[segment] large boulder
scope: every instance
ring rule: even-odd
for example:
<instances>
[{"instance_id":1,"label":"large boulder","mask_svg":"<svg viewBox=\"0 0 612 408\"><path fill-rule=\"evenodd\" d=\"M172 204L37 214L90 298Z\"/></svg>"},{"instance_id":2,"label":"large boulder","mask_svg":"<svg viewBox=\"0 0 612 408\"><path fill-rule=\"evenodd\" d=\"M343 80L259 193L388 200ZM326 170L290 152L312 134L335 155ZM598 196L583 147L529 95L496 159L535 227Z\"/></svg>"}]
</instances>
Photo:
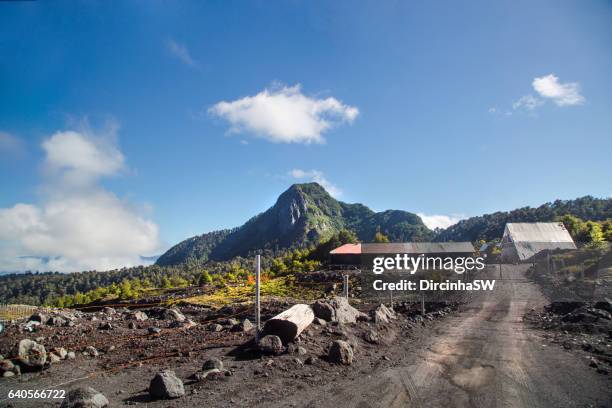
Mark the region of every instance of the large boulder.
<instances>
[{"instance_id":1,"label":"large boulder","mask_svg":"<svg viewBox=\"0 0 612 408\"><path fill-rule=\"evenodd\" d=\"M312 308L316 317L320 318L327 321L335 321L341 323L354 323L359 319L366 319L367 316L350 305L347 299L343 297L335 297L328 301L319 300L313 304Z\"/></svg>"},{"instance_id":2,"label":"large boulder","mask_svg":"<svg viewBox=\"0 0 612 408\"><path fill-rule=\"evenodd\" d=\"M372 311L372 318L375 323L387 323L391 320L393 320L397 318L394 311L388 308L384 304L380 304L376 309Z\"/></svg>"},{"instance_id":3,"label":"large boulder","mask_svg":"<svg viewBox=\"0 0 612 408\"><path fill-rule=\"evenodd\" d=\"M266 335L260 339L258 343L258 347L259 351L265 354L269 354L276 355L282 354L284 351L284 347L281 338L275 335Z\"/></svg>"},{"instance_id":4,"label":"large boulder","mask_svg":"<svg viewBox=\"0 0 612 408\"><path fill-rule=\"evenodd\" d=\"M69 391L63 401L60 408L101 408L109 406L109 400L102 394L91 387L81 387Z\"/></svg>"},{"instance_id":5,"label":"large boulder","mask_svg":"<svg viewBox=\"0 0 612 408\"><path fill-rule=\"evenodd\" d=\"M34 340L24 339L19 342L18 347L18 357L21 364L27 367L35 369L42 369L47 361L47 354L44 346L35 342Z\"/></svg>"},{"instance_id":6,"label":"large boulder","mask_svg":"<svg viewBox=\"0 0 612 408\"><path fill-rule=\"evenodd\" d=\"M322 300L317 300L312 306L312 308L316 317L324 321L333 321L335 318L335 309L328 303Z\"/></svg>"},{"instance_id":7,"label":"large boulder","mask_svg":"<svg viewBox=\"0 0 612 408\"><path fill-rule=\"evenodd\" d=\"M172 370L165 370L156 374L150 383L149 390L149 394L153 397L159 399L171 399L180 397L186 394L185 393L183 383L175 374Z\"/></svg>"},{"instance_id":8,"label":"large boulder","mask_svg":"<svg viewBox=\"0 0 612 408\"><path fill-rule=\"evenodd\" d=\"M328 360L333 363L345 365L350 365L353 361L353 351L351 346L346 342L342 340L336 340L331 344L328 355Z\"/></svg>"}]
</instances>

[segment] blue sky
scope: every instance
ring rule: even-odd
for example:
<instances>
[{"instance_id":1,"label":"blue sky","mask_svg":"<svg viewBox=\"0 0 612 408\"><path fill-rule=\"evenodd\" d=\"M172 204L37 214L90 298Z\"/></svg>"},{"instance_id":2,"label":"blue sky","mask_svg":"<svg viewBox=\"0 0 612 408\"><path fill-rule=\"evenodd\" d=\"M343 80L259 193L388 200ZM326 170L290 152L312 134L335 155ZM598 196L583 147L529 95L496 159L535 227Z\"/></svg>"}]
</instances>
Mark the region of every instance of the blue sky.
<instances>
[{"instance_id":1,"label":"blue sky","mask_svg":"<svg viewBox=\"0 0 612 408\"><path fill-rule=\"evenodd\" d=\"M57 260L56 269L101 268L132 262L134 253L150 256L189 236L215 229L236 226L270 206L278 195L295 181L323 180L344 201L361 202L378 211L391 208L444 217L428 219L430 223L585 195L610 196L612 129L612 4L606 1L476 2L383 1L119 2L38 2L0 2L0 269L21 269L24 255L49 256ZM101 223L109 227L100 236L86 234ZM125 239L114 242L112 230Z\"/></svg>"}]
</instances>

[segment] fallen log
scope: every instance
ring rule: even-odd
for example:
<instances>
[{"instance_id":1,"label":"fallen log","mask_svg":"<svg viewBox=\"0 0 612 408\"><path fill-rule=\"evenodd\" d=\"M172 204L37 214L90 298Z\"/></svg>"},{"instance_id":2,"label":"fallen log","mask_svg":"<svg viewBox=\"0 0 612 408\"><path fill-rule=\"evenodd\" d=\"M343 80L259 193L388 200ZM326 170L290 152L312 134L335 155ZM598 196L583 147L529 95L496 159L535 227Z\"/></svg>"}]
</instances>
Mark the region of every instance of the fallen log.
<instances>
[{"instance_id":1,"label":"fallen log","mask_svg":"<svg viewBox=\"0 0 612 408\"><path fill-rule=\"evenodd\" d=\"M286 344L294 339L307 327L314 321L314 314L310 306L303 304L297 304L277 315L266 322L263 330L264 334L278 335L284 344Z\"/></svg>"}]
</instances>

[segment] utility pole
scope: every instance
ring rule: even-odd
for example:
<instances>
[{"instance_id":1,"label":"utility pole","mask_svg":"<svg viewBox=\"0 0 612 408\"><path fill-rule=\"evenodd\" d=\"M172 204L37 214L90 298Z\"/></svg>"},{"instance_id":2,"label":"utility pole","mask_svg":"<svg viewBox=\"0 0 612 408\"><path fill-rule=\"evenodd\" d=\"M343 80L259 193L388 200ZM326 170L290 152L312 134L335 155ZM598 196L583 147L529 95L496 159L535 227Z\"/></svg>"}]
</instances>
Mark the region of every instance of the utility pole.
<instances>
[{"instance_id":1,"label":"utility pole","mask_svg":"<svg viewBox=\"0 0 612 408\"><path fill-rule=\"evenodd\" d=\"M256 311L255 309L256 319L256 340L260 339L259 338L259 334L261 329L260 312L260 277L261 259L261 255L256 255L256 294L255 305Z\"/></svg>"},{"instance_id":2,"label":"utility pole","mask_svg":"<svg viewBox=\"0 0 612 408\"><path fill-rule=\"evenodd\" d=\"M349 294L349 278L348 274L344 274L346 275L343 275L343 290L344 296L347 300L348 302Z\"/></svg>"}]
</instances>

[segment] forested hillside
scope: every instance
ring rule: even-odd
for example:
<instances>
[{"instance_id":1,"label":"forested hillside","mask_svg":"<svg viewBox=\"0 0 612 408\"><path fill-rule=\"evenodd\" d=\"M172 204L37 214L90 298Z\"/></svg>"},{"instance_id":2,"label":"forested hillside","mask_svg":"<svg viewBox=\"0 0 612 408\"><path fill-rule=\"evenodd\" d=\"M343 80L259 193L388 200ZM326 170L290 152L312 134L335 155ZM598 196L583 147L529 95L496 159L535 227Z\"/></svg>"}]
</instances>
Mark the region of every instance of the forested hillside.
<instances>
[{"instance_id":1,"label":"forested hillside","mask_svg":"<svg viewBox=\"0 0 612 408\"><path fill-rule=\"evenodd\" d=\"M314 244L345 228L355 232L358 238L363 241L372 241L377 231L381 231L393 241L428 241L433 239L433 232L427 228L418 215L405 211L393 210L377 213L362 204L348 204L337 200L330 196L326 190L317 183L294 184L280 195L275 205L266 211L252 218L242 226L231 230L217 231L190 238L178 244L170 249L157 260L158 265L173 265L190 260L204 261L209 260L228 260L236 256L247 256L254 251L267 250L276 251L294 248L303 248Z\"/></svg>"},{"instance_id":2,"label":"forested hillside","mask_svg":"<svg viewBox=\"0 0 612 408\"><path fill-rule=\"evenodd\" d=\"M465 241L476 242L480 240L490 241L502 237L506 222L543 222L554 221L559 217L569 214L583 220L602 221L612 218L612 199L600 199L589 196L585 196L574 200L557 200L551 203L546 203L536 208L525 207L506 212L498 212L470 218L463 220L448 228L439 232L436 237L436 241Z\"/></svg>"}]
</instances>

